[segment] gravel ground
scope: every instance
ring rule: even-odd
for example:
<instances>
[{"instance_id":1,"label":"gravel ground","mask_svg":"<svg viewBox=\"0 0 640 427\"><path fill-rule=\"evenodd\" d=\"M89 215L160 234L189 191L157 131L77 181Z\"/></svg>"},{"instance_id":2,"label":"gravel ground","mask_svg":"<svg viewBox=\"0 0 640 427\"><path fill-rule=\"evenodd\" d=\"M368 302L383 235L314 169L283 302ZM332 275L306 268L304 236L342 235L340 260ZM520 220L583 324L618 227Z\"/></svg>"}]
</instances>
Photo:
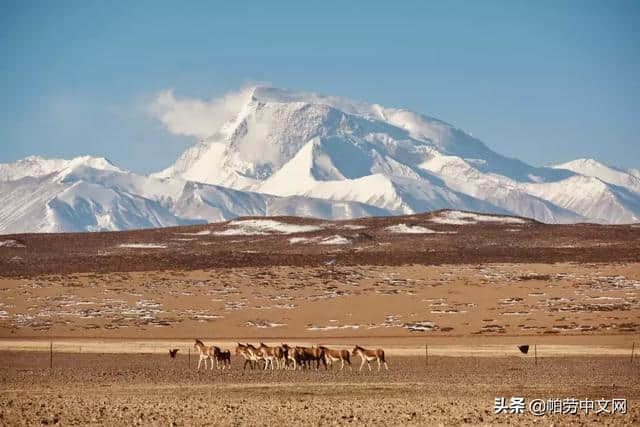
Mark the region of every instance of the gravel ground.
<instances>
[{"instance_id":1,"label":"gravel ground","mask_svg":"<svg viewBox=\"0 0 640 427\"><path fill-rule=\"evenodd\" d=\"M535 366L531 359L517 358L431 357L427 368L423 357L391 357L389 372L325 371L243 371L239 360L234 358L232 369L227 371L196 371L194 357L189 369L185 355L173 360L158 354L54 354L53 369L49 370L49 354L40 352L0 352L0 425L66 424L221 425L428 425L447 424L500 425L504 424L617 425L638 425L640 421L640 363L631 364L628 358L608 357L543 358ZM624 415L562 415L546 416L494 414L494 398L515 396L528 398L628 399L628 413Z\"/></svg>"}]
</instances>

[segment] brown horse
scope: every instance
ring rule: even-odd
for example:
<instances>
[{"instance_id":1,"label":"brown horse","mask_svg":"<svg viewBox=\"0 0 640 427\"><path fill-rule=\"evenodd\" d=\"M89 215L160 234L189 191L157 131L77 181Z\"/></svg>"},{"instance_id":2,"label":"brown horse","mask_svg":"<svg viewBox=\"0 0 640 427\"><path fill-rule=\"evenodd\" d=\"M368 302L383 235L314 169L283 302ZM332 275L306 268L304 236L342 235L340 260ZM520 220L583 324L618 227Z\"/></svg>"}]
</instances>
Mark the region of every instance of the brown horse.
<instances>
[{"instance_id":1,"label":"brown horse","mask_svg":"<svg viewBox=\"0 0 640 427\"><path fill-rule=\"evenodd\" d=\"M254 369L258 361L258 357L256 353L257 349L249 344L245 344L237 343L235 351L235 355L242 356L245 360L243 367L243 370L245 370L248 363L250 368Z\"/></svg>"},{"instance_id":2,"label":"brown horse","mask_svg":"<svg viewBox=\"0 0 640 427\"><path fill-rule=\"evenodd\" d=\"M336 350L332 349L322 346L318 347L324 351L324 356L326 364L330 365L333 370L333 362L341 361L341 365L340 370L343 370L346 361L349 366L350 370L352 370L352 365L350 359L350 354L348 350Z\"/></svg>"},{"instance_id":3,"label":"brown horse","mask_svg":"<svg viewBox=\"0 0 640 427\"><path fill-rule=\"evenodd\" d=\"M318 370L321 362L327 370L327 364L324 356L324 352L322 348L318 347L306 347L296 346L294 349L294 356L297 363L301 367L311 368L311 365L315 360L316 364L315 369Z\"/></svg>"},{"instance_id":4,"label":"brown horse","mask_svg":"<svg viewBox=\"0 0 640 427\"><path fill-rule=\"evenodd\" d=\"M283 351L281 347L277 346L273 347L268 346L261 342L258 350L265 361L265 365L264 369L266 370L270 363L272 371L274 368L280 369L280 363L282 356Z\"/></svg>"},{"instance_id":5,"label":"brown horse","mask_svg":"<svg viewBox=\"0 0 640 427\"><path fill-rule=\"evenodd\" d=\"M297 361L295 353L295 349L287 344L284 343L280 346L283 352L283 359L285 370L290 363L295 371L297 368Z\"/></svg>"},{"instance_id":6,"label":"brown horse","mask_svg":"<svg viewBox=\"0 0 640 427\"><path fill-rule=\"evenodd\" d=\"M370 372L371 370L370 362L377 359L378 367L379 372L381 368L381 362L385 367L388 371L388 366L385 357L384 349L368 350L363 348L363 347L356 345L352 352L352 356L360 356L362 361L360 366L359 371L361 371L363 367L365 362L366 362Z\"/></svg>"}]
</instances>

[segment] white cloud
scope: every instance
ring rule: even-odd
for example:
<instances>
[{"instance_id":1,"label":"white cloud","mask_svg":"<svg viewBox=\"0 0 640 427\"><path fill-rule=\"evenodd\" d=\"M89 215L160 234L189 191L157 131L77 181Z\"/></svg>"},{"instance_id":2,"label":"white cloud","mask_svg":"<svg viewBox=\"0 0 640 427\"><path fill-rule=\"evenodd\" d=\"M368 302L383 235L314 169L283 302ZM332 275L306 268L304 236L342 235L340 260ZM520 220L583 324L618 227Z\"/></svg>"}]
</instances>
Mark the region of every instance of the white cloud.
<instances>
[{"instance_id":1,"label":"white cloud","mask_svg":"<svg viewBox=\"0 0 640 427\"><path fill-rule=\"evenodd\" d=\"M235 118L242 108L249 100L255 86L250 86L207 101L196 99L176 99L172 89L165 90L155 97L150 105L152 114L156 117L174 134L192 136L199 138L204 138L215 134L223 124Z\"/></svg>"}]
</instances>

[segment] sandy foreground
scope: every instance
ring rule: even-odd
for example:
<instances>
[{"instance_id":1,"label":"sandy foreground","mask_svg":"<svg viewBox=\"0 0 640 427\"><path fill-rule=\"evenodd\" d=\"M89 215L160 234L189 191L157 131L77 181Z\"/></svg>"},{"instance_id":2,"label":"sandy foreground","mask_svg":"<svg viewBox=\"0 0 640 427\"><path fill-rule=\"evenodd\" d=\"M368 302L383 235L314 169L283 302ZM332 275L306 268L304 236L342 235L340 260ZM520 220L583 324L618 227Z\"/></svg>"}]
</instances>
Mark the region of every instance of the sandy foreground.
<instances>
[{"instance_id":1,"label":"sandy foreground","mask_svg":"<svg viewBox=\"0 0 640 427\"><path fill-rule=\"evenodd\" d=\"M569 425L637 425L640 420L640 362L632 364L628 357L603 356L555 357L539 358L537 366L531 357L455 357L431 356L427 367L423 356L389 356L390 371L325 370L299 371L243 370L237 358L229 370L195 370L195 359L188 367L188 356L183 355L173 359L163 354L135 354L55 353L53 370L48 368L49 354L45 352L1 351L0 356L0 423L8 425L24 424L185 425L301 425L460 425L550 424ZM494 403L496 397L525 397L525 403L535 399L555 399L602 400L617 398L627 398L627 414L591 414L534 416L528 410L523 414L495 414Z\"/></svg>"}]
</instances>

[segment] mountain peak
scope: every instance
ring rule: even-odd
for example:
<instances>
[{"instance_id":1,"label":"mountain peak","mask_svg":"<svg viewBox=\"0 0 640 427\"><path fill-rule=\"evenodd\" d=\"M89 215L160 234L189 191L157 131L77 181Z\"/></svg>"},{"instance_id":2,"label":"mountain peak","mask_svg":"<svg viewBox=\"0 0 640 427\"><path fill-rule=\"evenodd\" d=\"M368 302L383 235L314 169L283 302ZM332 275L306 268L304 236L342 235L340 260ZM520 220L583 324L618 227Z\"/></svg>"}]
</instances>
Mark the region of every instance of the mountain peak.
<instances>
[{"instance_id":1,"label":"mountain peak","mask_svg":"<svg viewBox=\"0 0 640 427\"><path fill-rule=\"evenodd\" d=\"M640 193L640 179L631 172L608 166L594 159L588 158L583 158L552 166L552 168L559 169L566 169L578 174L588 177L595 178L607 183L623 187L635 192Z\"/></svg>"},{"instance_id":2,"label":"mountain peak","mask_svg":"<svg viewBox=\"0 0 640 427\"><path fill-rule=\"evenodd\" d=\"M572 160L564 163L553 165L550 167L560 169L566 169L573 170L569 168L584 167L610 167L592 158L580 158L578 159Z\"/></svg>"},{"instance_id":3,"label":"mountain peak","mask_svg":"<svg viewBox=\"0 0 640 427\"><path fill-rule=\"evenodd\" d=\"M31 155L12 163L8 163L0 164L0 181L10 181L19 179L25 177L37 177L60 172L74 167L84 166L102 170L121 171L121 169L116 166L110 161L103 157L81 156L70 159L50 158L35 155Z\"/></svg>"}]
</instances>

